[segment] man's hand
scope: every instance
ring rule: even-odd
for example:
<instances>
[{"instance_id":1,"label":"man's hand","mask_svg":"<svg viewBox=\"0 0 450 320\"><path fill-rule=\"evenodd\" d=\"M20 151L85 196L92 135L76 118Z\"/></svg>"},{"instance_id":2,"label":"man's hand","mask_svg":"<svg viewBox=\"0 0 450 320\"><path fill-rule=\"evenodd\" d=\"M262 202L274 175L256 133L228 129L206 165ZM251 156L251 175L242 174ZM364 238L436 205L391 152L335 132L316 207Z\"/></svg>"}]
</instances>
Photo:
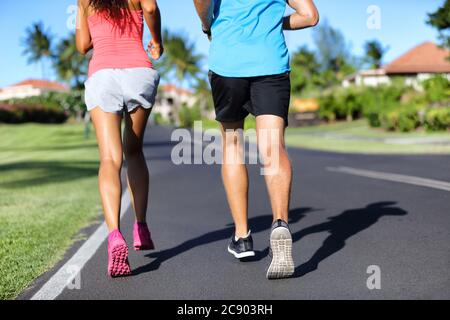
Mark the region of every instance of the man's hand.
<instances>
[{"instance_id":1,"label":"man's hand","mask_svg":"<svg viewBox=\"0 0 450 320\"><path fill-rule=\"evenodd\" d=\"M212 41L212 36L211 29L209 28L205 28L203 25L202 28L203 33L207 36L209 41Z\"/></svg>"},{"instance_id":2,"label":"man's hand","mask_svg":"<svg viewBox=\"0 0 450 320\"><path fill-rule=\"evenodd\" d=\"M152 39L148 45L148 51L153 59L156 60L160 59L164 52L164 48L162 44L157 42Z\"/></svg>"}]
</instances>

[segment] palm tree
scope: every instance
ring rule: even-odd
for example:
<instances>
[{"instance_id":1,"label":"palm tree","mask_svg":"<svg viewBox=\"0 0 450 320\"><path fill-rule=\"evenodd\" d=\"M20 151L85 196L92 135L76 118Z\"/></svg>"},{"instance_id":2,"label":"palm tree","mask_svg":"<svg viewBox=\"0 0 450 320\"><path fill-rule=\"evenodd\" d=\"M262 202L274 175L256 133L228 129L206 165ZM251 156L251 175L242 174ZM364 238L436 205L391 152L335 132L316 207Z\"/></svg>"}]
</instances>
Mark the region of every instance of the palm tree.
<instances>
[{"instance_id":1,"label":"palm tree","mask_svg":"<svg viewBox=\"0 0 450 320\"><path fill-rule=\"evenodd\" d=\"M59 78L64 81L69 83L74 89L83 89L83 83L87 75L88 67L88 59L77 52L75 34L71 33L67 38L61 40L57 46L54 59L54 67Z\"/></svg>"},{"instance_id":2,"label":"palm tree","mask_svg":"<svg viewBox=\"0 0 450 320\"><path fill-rule=\"evenodd\" d=\"M160 72L162 77L167 80L175 78L177 86L182 88L187 81L192 84L192 80L196 80L198 75L201 70L199 65L203 57L200 55L195 53L195 44L191 42L183 34L171 34L168 30L164 30L163 37L164 41L165 53L162 58L157 64L157 67ZM180 120L179 116L182 105L174 104L174 113L175 119L178 123Z\"/></svg>"},{"instance_id":3,"label":"palm tree","mask_svg":"<svg viewBox=\"0 0 450 320\"><path fill-rule=\"evenodd\" d=\"M435 12L428 14L428 19L427 23L439 31L439 37L441 41L443 46L450 49L450 0L446 0L444 4L439 8ZM450 60L450 55L449 58Z\"/></svg>"},{"instance_id":4,"label":"palm tree","mask_svg":"<svg viewBox=\"0 0 450 320\"><path fill-rule=\"evenodd\" d=\"M159 69L163 77L167 79L169 77L174 75L177 80L178 86L183 87L185 82L195 79L200 71L200 67L199 64L203 57L200 55L195 53L195 44L189 41L184 35L178 34L172 34L166 29L163 36L165 47L165 54L162 59L158 64Z\"/></svg>"},{"instance_id":5,"label":"palm tree","mask_svg":"<svg viewBox=\"0 0 450 320\"><path fill-rule=\"evenodd\" d=\"M52 57L52 48L53 36L48 29L46 31L42 22L37 22L30 27L25 30L27 34L23 44L25 48L23 54L28 56L28 63L41 63L42 78L45 78L45 60Z\"/></svg>"},{"instance_id":6,"label":"palm tree","mask_svg":"<svg viewBox=\"0 0 450 320\"><path fill-rule=\"evenodd\" d=\"M366 42L365 46L366 60L368 64L369 62L370 67L374 69L378 69L381 67L383 58L388 49L387 47L383 47L383 46L380 42L376 40L374 40Z\"/></svg>"}]
</instances>

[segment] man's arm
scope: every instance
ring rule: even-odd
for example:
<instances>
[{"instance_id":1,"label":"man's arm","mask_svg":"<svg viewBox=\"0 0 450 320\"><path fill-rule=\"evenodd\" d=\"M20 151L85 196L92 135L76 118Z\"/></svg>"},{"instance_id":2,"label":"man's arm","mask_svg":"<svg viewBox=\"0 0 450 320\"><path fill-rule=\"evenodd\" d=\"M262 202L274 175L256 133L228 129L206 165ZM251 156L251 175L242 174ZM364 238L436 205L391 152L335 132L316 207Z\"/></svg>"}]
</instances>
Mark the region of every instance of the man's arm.
<instances>
[{"instance_id":1,"label":"man's arm","mask_svg":"<svg viewBox=\"0 0 450 320\"><path fill-rule=\"evenodd\" d=\"M313 1L314 0L287 0L288 5L296 11L296 12L291 15L284 18L283 23L283 30L297 30L312 27L318 24L319 20L319 13Z\"/></svg>"},{"instance_id":2,"label":"man's arm","mask_svg":"<svg viewBox=\"0 0 450 320\"><path fill-rule=\"evenodd\" d=\"M201 21L203 28L204 31L209 31L211 28L213 17L213 13L214 1L212 0L194 0L194 4Z\"/></svg>"}]
</instances>

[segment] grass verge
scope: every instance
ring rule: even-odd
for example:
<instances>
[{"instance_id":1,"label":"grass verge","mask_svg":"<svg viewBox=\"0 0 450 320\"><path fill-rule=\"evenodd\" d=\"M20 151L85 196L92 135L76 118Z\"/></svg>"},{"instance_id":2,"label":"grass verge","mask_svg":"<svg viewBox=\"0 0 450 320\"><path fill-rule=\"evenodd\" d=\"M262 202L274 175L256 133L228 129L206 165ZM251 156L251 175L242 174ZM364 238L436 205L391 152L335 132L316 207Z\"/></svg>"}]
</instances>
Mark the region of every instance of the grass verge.
<instances>
[{"instance_id":1,"label":"grass verge","mask_svg":"<svg viewBox=\"0 0 450 320\"><path fill-rule=\"evenodd\" d=\"M370 128L365 119L351 122L342 122L331 124L326 124L308 127L294 128L288 128L286 132L286 144L291 147L297 147L317 150L347 153L386 154L450 154L450 132L442 132L432 133L423 131L419 131L407 133L393 132L388 132L382 129ZM203 129L219 129L218 123L214 120L202 120ZM246 120L245 129L254 129L256 124L254 117L250 117Z\"/></svg>"},{"instance_id":2,"label":"grass verge","mask_svg":"<svg viewBox=\"0 0 450 320\"><path fill-rule=\"evenodd\" d=\"M0 299L13 299L38 276L53 266L63 255L65 251L74 241L74 237L80 229L92 223L98 216L100 205L97 187L98 153L94 137L85 141L83 134L84 125L45 125L28 124L24 125L0 125L0 189Z\"/></svg>"},{"instance_id":3,"label":"grass verge","mask_svg":"<svg viewBox=\"0 0 450 320\"><path fill-rule=\"evenodd\" d=\"M431 133L423 131L411 132L412 133L389 132L379 129L370 128L365 120L360 120L349 123L339 123L299 128L288 128L286 135L286 144L293 147L300 147L304 148L337 152L350 153L387 154L450 154L450 133L446 132L438 133Z\"/></svg>"}]
</instances>

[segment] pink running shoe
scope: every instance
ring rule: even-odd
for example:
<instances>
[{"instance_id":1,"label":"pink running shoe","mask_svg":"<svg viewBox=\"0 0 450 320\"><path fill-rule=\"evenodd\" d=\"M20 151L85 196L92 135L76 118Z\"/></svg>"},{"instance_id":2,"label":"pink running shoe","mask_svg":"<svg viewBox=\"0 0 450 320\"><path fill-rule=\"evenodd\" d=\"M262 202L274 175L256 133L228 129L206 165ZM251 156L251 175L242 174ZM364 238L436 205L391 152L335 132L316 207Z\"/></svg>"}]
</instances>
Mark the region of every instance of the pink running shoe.
<instances>
[{"instance_id":1,"label":"pink running shoe","mask_svg":"<svg viewBox=\"0 0 450 320\"><path fill-rule=\"evenodd\" d=\"M125 240L119 230L115 230L111 232L108 238L108 273L111 278L127 276L131 274L131 271L128 259L128 248Z\"/></svg>"},{"instance_id":2,"label":"pink running shoe","mask_svg":"<svg viewBox=\"0 0 450 320\"><path fill-rule=\"evenodd\" d=\"M134 250L137 251L150 250L154 250L155 248L154 244L152 240L150 231L149 230L147 223L135 223L134 226L133 230L134 240Z\"/></svg>"}]
</instances>

